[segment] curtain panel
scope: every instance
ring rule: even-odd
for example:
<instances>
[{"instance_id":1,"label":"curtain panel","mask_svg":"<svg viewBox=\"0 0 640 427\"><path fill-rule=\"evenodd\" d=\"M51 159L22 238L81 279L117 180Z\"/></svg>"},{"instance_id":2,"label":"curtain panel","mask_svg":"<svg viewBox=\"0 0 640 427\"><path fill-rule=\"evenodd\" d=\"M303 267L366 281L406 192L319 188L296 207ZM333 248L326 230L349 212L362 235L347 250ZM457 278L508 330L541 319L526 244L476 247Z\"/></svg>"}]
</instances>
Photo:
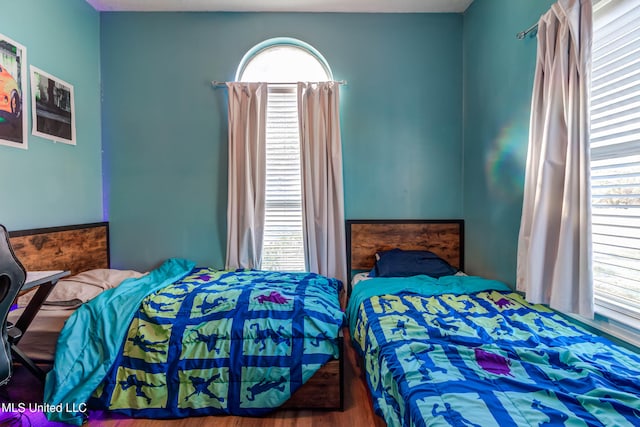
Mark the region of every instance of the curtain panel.
<instances>
[{"instance_id":1,"label":"curtain panel","mask_svg":"<svg viewBox=\"0 0 640 427\"><path fill-rule=\"evenodd\" d=\"M227 237L226 269L249 268L260 269L262 252L265 204L266 132L266 112L268 88L266 83L227 82L228 93L228 177Z\"/></svg>"},{"instance_id":2,"label":"curtain panel","mask_svg":"<svg viewBox=\"0 0 640 427\"><path fill-rule=\"evenodd\" d=\"M300 124L301 163L303 203L303 224L305 244L305 260L309 271L340 279L347 284L346 261L346 245L345 232L342 154L339 113L339 82L322 82L320 83L298 83L298 108Z\"/></svg>"},{"instance_id":3,"label":"curtain panel","mask_svg":"<svg viewBox=\"0 0 640 427\"><path fill-rule=\"evenodd\" d=\"M518 242L517 289L526 293L526 297L530 302L547 304L557 310L593 317L593 293L591 251L591 192L590 187L589 108L592 24L591 0L560 0L538 21L537 61L533 88L528 153L526 168L522 216Z\"/></svg>"}]
</instances>

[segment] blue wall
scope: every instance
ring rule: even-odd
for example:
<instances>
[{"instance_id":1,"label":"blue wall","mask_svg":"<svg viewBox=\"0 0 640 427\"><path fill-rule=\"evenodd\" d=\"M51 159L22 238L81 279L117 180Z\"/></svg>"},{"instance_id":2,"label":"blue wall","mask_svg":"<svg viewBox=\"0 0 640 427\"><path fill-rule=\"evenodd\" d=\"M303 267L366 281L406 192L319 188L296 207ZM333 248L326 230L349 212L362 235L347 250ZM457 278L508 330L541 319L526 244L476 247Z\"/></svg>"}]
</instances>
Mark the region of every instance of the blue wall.
<instances>
[{"instance_id":1,"label":"blue wall","mask_svg":"<svg viewBox=\"0 0 640 427\"><path fill-rule=\"evenodd\" d=\"M515 34L530 27L546 12L554 1L475 0L464 15L464 167L464 217L466 221L466 268L471 273L502 280L515 286L517 244L522 205L524 177L527 152L530 105L536 55L536 37L517 40Z\"/></svg>"},{"instance_id":2,"label":"blue wall","mask_svg":"<svg viewBox=\"0 0 640 427\"><path fill-rule=\"evenodd\" d=\"M114 266L147 269L171 256L185 256L215 266L223 265L226 235L226 90L211 88L210 80L231 80L244 53L263 39L279 36L297 37L315 46L330 62L336 78L349 81L342 89L342 124L346 209L347 218L433 218L464 217L467 221L467 271L514 283L527 140L530 96L535 60L536 39L516 40L515 33L532 25L553 1L524 2L476 0L465 14L388 14L98 13L82 0L60 2L26 0L5 3L0 19L0 32L27 46L28 62L75 85L78 146L57 144L29 135L29 151L0 146L0 222L15 229L103 220L103 206L112 227L112 251ZM100 100L100 75L103 87L103 104Z\"/></svg>"},{"instance_id":3,"label":"blue wall","mask_svg":"<svg viewBox=\"0 0 640 427\"><path fill-rule=\"evenodd\" d=\"M77 146L53 142L31 135L31 124L29 74L27 69L27 99L23 108L29 119L25 134L28 138L28 150L0 145L0 222L10 230L99 221L103 219L102 200L100 89L100 49L99 14L84 0L53 1L45 0L3 1L0 16L0 33L25 46L27 53L27 62L69 83L74 86L77 139Z\"/></svg>"},{"instance_id":4,"label":"blue wall","mask_svg":"<svg viewBox=\"0 0 640 427\"><path fill-rule=\"evenodd\" d=\"M346 218L445 218L462 216L462 14L388 14L184 13L102 13L101 20L103 95L103 165L105 172L105 202L109 212L113 266L147 269L172 256L188 257L201 264L223 267L226 242L227 156L226 89L212 89L211 80L232 80L242 56L254 45L271 37L286 36L301 39L318 49L330 63L335 78L348 80L341 93Z\"/></svg>"}]
</instances>

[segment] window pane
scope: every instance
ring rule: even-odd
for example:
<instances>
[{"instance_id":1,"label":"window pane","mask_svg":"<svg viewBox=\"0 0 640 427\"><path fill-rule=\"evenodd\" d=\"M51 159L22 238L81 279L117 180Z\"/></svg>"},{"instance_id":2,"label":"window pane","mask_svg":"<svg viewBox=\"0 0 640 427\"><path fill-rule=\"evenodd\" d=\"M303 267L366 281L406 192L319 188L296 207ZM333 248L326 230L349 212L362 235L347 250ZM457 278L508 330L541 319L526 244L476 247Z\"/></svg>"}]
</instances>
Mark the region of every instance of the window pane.
<instances>
[{"instance_id":1,"label":"window pane","mask_svg":"<svg viewBox=\"0 0 640 427\"><path fill-rule=\"evenodd\" d=\"M265 230L261 268L269 270L301 271L305 270L302 216L302 197L300 163L299 134L296 91L295 87L283 88L270 88L267 106L266 157Z\"/></svg>"},{"instance_id":2,"label":"window pane","mask_svg":"<svg viewBox=\"0 0 640 427\"><path fill-rule=\"evenodd\" d=\"M596 311L606 315L615 314L617 319L636 326L640 320L640 218L640 4L630 0L614 0L608 3L603 2L594 10L594 19L591 109L591 175L593 218L593 268Z\"/></svg>"},{"instance_id":3,"label":"window pane","mask_svg":"<svg viewBox=\"0 0 640 427\"><path fill-rule=\"evenodd\" d=\"M247 64L242 74L242 81L271 82L275 83L280 82L287 82L291 83L301 81L328 81L327 72L317 58L305 49L299 47L288 45L275 45L261 51L255 56Z\"/></svg>"}]
</instances>

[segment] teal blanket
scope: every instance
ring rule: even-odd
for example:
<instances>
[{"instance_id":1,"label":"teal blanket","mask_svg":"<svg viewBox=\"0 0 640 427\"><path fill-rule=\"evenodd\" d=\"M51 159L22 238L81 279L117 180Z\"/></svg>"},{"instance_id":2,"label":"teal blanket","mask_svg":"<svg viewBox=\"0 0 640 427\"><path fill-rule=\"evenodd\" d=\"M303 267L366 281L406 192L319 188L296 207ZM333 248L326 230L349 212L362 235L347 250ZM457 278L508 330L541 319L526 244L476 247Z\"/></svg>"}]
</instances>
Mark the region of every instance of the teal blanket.
<instances>
[{"instance_id":1,"label":"teal blanket","mask_svg":"<svg viewBox=\"0 0 640 427\"><path fill-rule=\"evenodd\" d=\"M133 317L145 297L187 275L196 266L193 262L181 259L169 259L158 268L138 279L129 279L116 288L105 291L89 303L83 305L67 320L59 339L53 368L47 376L44 393L44 403L53 410L47 413L48 420L64 422L75 425L81 425L84 419L87 400L106 375L118 353Z\"/></svg>"},{"instance_id":2,"label":"teal blanket","mask_svg":"<svg viewBox=\"0 0 640 427\"><path fill-rule=\"evenodd\" d=\"M425 296L431 296L447 294L461 295L490 290L509 291L510 289L507 285L501 282L476 276L443 276L439 278L435 278L425 275L418 275L410 278L402 277L374 278L362 281L353 289L346 311L349 321L351 336L354 336L355 321L360 305L371 297L404 292Z\"/></svg>"}]
</instances>

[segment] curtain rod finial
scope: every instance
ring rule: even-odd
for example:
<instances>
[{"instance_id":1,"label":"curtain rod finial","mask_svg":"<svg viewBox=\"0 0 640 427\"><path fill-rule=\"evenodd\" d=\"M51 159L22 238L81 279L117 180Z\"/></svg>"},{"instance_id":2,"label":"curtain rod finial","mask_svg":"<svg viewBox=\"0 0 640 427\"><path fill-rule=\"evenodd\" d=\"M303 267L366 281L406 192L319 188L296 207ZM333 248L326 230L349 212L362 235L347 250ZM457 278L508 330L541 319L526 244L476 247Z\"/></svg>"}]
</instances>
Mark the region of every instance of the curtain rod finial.
<instances>
[{"instance_id":1,"label":"curtain rod finial","mask_svg":"<svg viewBox=\"0 0 640 427\"><path fill-rule=\"evenodd\" d=\"M536 23L529 28L523 31L517 33L516 36L517 39L522 40L526 38L529 34L533 35L537 35L538 24Z\"/></svg>"}]
</instances>

